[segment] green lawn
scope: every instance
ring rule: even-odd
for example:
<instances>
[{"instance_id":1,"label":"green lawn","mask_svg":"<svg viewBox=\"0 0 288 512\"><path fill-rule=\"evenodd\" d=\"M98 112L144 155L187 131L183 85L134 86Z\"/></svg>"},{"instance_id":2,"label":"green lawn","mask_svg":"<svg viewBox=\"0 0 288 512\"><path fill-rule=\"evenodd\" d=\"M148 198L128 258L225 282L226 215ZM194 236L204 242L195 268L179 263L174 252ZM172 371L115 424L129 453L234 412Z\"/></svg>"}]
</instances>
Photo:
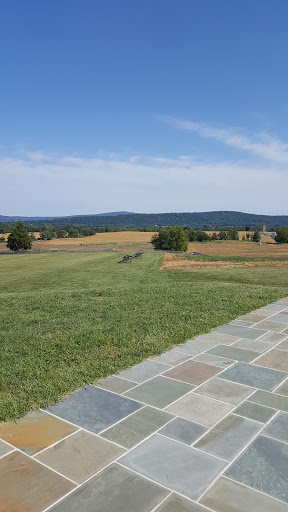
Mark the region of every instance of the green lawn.
<instances>
[{"instance_id":1,"label":"green lawn","mask_svg":"<svg viewBox=\"0 0 288 512\"><path fill-rule=\"evenodd\" d=\"M288 295L288 267L232 268L217 268L174 271L160 271L161 253L149 253L129 264L117 264L123 255L111 253L58 253L48 254L0 255L0 421L24 416L27 411L52 404L66 394L88 383L139 362L149 356L160 353L179 343L229 321L238 316L280 298Z\"/></svg>"}]
</instances>

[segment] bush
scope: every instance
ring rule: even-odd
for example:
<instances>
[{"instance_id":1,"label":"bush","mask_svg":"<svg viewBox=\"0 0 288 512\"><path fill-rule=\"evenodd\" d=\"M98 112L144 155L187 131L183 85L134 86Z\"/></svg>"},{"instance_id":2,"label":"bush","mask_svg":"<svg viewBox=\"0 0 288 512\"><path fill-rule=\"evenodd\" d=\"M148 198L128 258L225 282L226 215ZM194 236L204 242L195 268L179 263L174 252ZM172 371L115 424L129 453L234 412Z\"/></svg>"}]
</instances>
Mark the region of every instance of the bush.
<instances>
[{"instance_id":1,"label":"bush","mask_svg":"<svg viewBox=\"0 0 288 512\"><path fill-rule=\"evenodd\" d=\"M177 225L173 227L168 227L164 228L159 231L158 235L154 235L151 242L155 249L165 250L186 252L188 248L188 240L186 235L183 229Z\"/></svg>"},{"instance_id":2,"label":"bush","mask_svg":"<svg viewBox=\"0 0 288 512\"><path fill-rule=\"evenodd\" d=\"M284 226L276 229L276 234L275 241L278 243L288 243L288 226Z\"/></svg>"},{"instance_id":3,"label":"bush","mask_svg":"<svg viewBox=\"0 0 288 512\"><path fill-rule=\"evenodd\" d=\"M11 251L26 250L31 249L32 244L31 237L30 237L28 232L20 221L18 221L15 226L15 227L8 237L7 242L7 246Z\"/></svg>"},{"instance_id":4,"label":"bush","mask_svg":"<svg viewBox=\"0 0 288 512\"><path fill-rule=\"evenodd\" d=\"M261 238L261 232L259 228L256 228L252 236L252 241L257 242L259 242Z\"/></svg>"}]
</instances>

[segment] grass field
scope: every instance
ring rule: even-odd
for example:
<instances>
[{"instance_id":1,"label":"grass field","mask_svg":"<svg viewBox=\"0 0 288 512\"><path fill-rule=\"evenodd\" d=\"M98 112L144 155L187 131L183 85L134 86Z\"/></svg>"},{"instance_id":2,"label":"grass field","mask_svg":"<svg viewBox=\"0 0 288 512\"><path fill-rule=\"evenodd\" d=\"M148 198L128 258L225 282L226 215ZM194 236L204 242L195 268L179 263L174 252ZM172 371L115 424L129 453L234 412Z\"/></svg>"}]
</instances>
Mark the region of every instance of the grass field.
<instances>
[{"instance_id":1,"label":"grass field","mask_svg":"<svg viewBox=\"0 0 288 512\"><path fill-rule=\"evenodd\" d=\"M1 255L0 271L0 420L22 417L29 410L49 405L81 386L134 364L199 334L207 332L218 325L225 323L240 315L280 298L288 295L288 267L274 268L217 268L161 271L162 253L146 253L141 260L135 260L130 264L116 264L122 255L110 253L60 253L46 254Z\"/></svg>"}]
</instances>

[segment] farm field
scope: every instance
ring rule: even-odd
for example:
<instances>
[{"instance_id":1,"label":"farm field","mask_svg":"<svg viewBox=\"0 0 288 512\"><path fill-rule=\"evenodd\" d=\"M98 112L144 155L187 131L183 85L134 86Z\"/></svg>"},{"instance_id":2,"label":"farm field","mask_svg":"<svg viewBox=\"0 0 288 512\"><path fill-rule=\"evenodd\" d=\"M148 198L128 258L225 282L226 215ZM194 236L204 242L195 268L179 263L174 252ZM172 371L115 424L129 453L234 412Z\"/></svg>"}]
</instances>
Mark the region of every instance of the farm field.
<instances>
[{"instance_id":1,"label":"farm field","mask_svg":"<svg viewBox=\"0 0 288 512\"><path fill-rule=\"evenodd\" d=\"M175 345L206 332L243 314L288 295L288 267L219 268L178 270L160 270L162 263L162 253L147 253L139 260L133 260L131 264L118 264L122 253L60 253L1 255L0 271L0 421L24 416L27 411L52 404L82 386L135 364L150 356L159 354Z\"/></svg>"}]
</instances>

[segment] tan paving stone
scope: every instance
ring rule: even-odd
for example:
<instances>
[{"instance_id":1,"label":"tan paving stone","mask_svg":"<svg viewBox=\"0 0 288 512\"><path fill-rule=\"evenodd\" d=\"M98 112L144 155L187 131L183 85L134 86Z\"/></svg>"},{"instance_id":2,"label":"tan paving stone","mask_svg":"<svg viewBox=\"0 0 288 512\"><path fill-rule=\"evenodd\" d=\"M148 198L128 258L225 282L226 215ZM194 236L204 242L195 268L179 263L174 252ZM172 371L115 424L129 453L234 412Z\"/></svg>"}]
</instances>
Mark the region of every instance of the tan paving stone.
<instances>
[{"instance_id":1,"label":"tan paving stone","mask_svg":"<svg viewBox=\"0 0 288 512\"><path fill-rule=\"evenodd\" d=\"M190 393L165 409L166 411L184 418L206 426L211 427L224 416L233 409L234 406L211 399L203 396Z\"/></svg>"},{"instance_id":2,"label":"tan paving stone","mask_svg":"<svg viewBox=\"0 0 288 512\"><path fill-rule=\"evenodd\" d=\"M0 423L0 438L1 438L29 455L33 455L77 430L75 427L51 415L41 411L38 411L30 413L21 419L11 422Z\"/></svg>"},{"instance_id":3,"label":"tan paving stone","mask_svg":"<svg viewBox=\"0 0 288 512\"><path fill-rule=\"evenodd\" d=\"M255 360L253 364L259 366L270 368L278 370L285 372L288 372L288 351L285 351L276 349L272 349L271 351L265 354L256 360Z\"/></svg>"},{"instance_id":4,"label":"tan paving stone","mask_svg":"<svg viewBox=\"0 0 288 512\"><path fill-rule=\"evenodd\" d=\"M192 384L197 385L201 384L217 374L222 370L221 368L190 360L164 373L164 375L171 378Z\"/></svg>"}]
</instances>

